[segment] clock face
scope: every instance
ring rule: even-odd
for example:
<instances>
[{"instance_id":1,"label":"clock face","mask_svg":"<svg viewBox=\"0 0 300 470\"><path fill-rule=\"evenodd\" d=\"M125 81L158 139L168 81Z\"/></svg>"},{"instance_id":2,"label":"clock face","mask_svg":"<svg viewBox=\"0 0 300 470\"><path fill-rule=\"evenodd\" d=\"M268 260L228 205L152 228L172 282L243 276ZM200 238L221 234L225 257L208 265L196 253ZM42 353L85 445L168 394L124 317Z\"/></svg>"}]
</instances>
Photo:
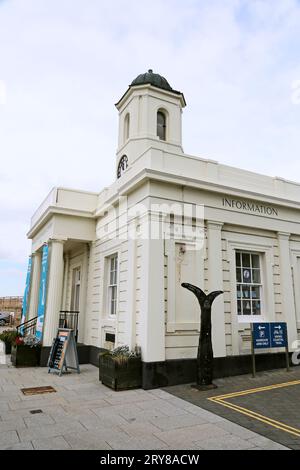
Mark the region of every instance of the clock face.
<instances>
[{"instance_id":1,"label":"clock face","mask_svg":"<svg viewBox=\"0 0 300 470\"><path fill-rule=\"evenodd\" d=\"M117 178L119 179L127 169L128 167L128 157L125 155L120 159L117 172Z\"/></svg>"}]
</instances>

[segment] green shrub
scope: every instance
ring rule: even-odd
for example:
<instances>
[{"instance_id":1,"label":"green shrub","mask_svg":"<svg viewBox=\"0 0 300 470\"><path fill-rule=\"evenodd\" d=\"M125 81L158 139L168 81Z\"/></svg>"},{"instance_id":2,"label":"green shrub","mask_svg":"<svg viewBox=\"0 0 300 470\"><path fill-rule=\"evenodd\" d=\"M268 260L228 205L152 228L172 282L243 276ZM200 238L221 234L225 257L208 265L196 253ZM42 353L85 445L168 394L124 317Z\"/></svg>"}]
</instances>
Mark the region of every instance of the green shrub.
<instances>
[{"instance_id":1,"label":"green shrub","mask_svg":"<svg viewBox=\"0 0 300 470\"><path fill-rule=\"evenodd\" d=\"M14 344L16 339L16 338L20 336L18 332L15 330L5 330L1 333L0 334L0 341L2 341L9 344Z\"/></svg>"},{"instance_id":2,"label":"green shrub","mask_svg":"<svg viewBox=\"0 0 300 470\"><path fill-rule=\"evenodd\" d=\"M111 351L106 351L100 354L103 356L109 356L116 362L121 365L127 363L130 358L139 358L141 357L141 353L140 348L136 347L134 351L130 351L129 347L127 346L121 346Z\"/></svg>"}]
</instances>

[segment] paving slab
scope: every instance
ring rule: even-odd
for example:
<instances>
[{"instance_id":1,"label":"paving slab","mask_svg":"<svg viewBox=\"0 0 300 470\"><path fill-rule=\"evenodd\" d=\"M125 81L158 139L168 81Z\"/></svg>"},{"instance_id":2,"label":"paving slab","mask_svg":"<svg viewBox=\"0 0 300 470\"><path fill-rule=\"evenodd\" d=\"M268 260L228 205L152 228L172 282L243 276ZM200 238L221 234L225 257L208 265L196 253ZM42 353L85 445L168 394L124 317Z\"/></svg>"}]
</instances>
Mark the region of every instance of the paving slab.
<instances>
[{"instance_id":1,"label":"paving slab","mask_svg":"<svg viewBox=\"0 0 300 470\"><path fill-rule=\"evenodd\" d=\"M12 446L6 448L6 450L34 450L33 445L31 442L22 442L24 443L19 443Z\"/></svg>"},{"instance_id":2,"label":"paving slab","mask_svg":"<svg viewBox=\"0 0 300 470\"><path fill-rule=\"evenodd\" d=\"M176 417L180 415L186 415L186 416L190 414L189 412L185 410L181 403L181 402L186 403L182 401L184 400L180 400L180 402L172 404L170 399L166 403L166 400L161 400L155 399L157 400L151 400L137 403L138 407L144 410L156 410L161 412L166 416L172 417L172 416Z\"/></svg>"},{"instance_id":3,"label":"paving slab","mask_svg":"<svg viewBox=\"0 0 300 470\"><path fill-rule=\"evenodd\" d=\"M194 415L185 415L181 416L177 416L158 418L151 418L151 423L157 427L162 430L169 430L180 429L193 426L201 425L207 423L201 417Z\"/></svg>"},{"instance_id":4,"label":"paving slab","mask_svg":"<svg viewBox=\"0 0 300 470\"><path fill-rule=\"evenodd\" d=\"M204 439L195 442L195 445L204 450L229 450L233 448L236 450L248 450L256 446L251 442L232 435L225 435L223 436L219 436L217 440L213 437L208 439Z\"/></svg>"},{"instance_id":5,"label":"paving slab","mask_svg":"<svg viewBox=\"0 0 300 470\"><path fill-rule=\"evenodd\" d=\"M71 448L71 447L67 441L61 436L58 436L60 437L37 439L32 441L33 448L36 450L67 450Z\"/></svg>"},{"instance_id":6,"label":"paving slab","mask_svg":"<svg viewBox=\"0 0 300 470\"><path fill-rule=\"evenodd\" d=\"M29 417L24 417L23 419L25 423L28 428L32 426L39 426L44 425L55 424L55 420L51 417L46 414L42 413L40 414L36 414L32 415Z\"/></svg>"},{"instance_id":7,"label":"paving slab","mask_svg":"<svg viewBox=\"0 0 300 470\"><path fill-rule=\"evenodd\" d=\"M7 430L9 431L4 431L0 432L0 449L4 449L12 445L20 442L20 440L18 436L18 433L14 430Z\"/></svg>"},{"instance_id":8,"label":"paving slab","mask_svg":"<svg viewBox=\"0 0 300 470\"><path fill-rule=\"evenodd\" d=\"M0 402L0 413L4 411L5 411L9 410L9 406L8 403L4 402Z\"/></svg>"},{"instance_id":9,"label":"paving slab","mask_svg":"<svg viewBox=\"0 0 300 470\"><path fill-rule=\"evenodd\" d=\"M146 426L143 422L131 422L129 423L128 423L124 426L120 426L120 429L128 435L132 437L147 437L150 435L155 435L155 433L159 433L161 430L153 424L148 422Z\"/></svg>"},{"instance_id":10,"label":"paving slab","mask_svg":"<svg viewBox=\"0 0 300 470\"><path fill-rule=\"evenodd\" d=\"M286 447L278 443L269 440L269 439L262 436L256 436L249 439L249 442L254 445L261 449L274 450L286 450Z\"/></svg>"},{"instance_id":11,"label":"paving slab","mask_svg":"<svg viewBox=\"0 0 300 470\"><path fill-rule=\"evenodd\" d=\"M108 444L110 445L112 449L117 450L127 449L136 450L164 450L168 449L168 445L158 438L150 435L146 437L131 437L127 436L123 439L119 439L116 435L108 440Z\"/></svg>"},{"instance_id":12,"label":"paving slab","mask_svg":"<svg viewBox=\"0 0 300 470\"><path fill-rule=\"evenodd\" d=\"M168 444L173 446L179 444L185 445L186 446L193 445L197 442L210 438L216 439L216 442L221 439L226 435L230 436L230 433L214 424L203 424L187 427L179 428L166 431L162 431L158 433L155 433L155 436Z\"/></svg>"},{"instance_id":13,"label":"paving slab","mask_svg":"<svg viewBox=\"0 0 300 470\"><path fill-rule=\"evenodd\" d=\"M112 449L106 441L102 437L98 436L91 432L80 432L78 433L72 433L64 435L65 441L69 444L72 449L77 450L110 450Z\"/></svg>"},{"instance_id":14,"label":"paving slab","mask_svg":"<svg viewBox=\"0 0 300 470\"><path fill-rule=\"evenodd\" d=\"M98 369L90 365L81 366L81 374L72 373L60 377L56 374L48 374L46 368L35 368L17 369L8 364L0 367L1 380L0 397L0 449L91 449L104 450L115 449L170 450L211 448L230 449L261 449L286 448L273 440L265 437L261 441L260 430L255 431L243 423L233 424L231 420L224 419L220 414L192 402L167 390L136 390L117 393L101 384L98 378ZM25 386L34 387L50 385L56 389L56 393L26 397L19 390ZM30 413L38 410L42 412L35 414Z\"/></svg>"},{"instance_id":15,"label":"paving slab","mask_svg":"<svg viewBox=\"0 0 300 470\"><path fill-rule=\"evenodd\" d=\"M19 429L25 429L26 427L26 425L22 417L13 417L15 418L4 421L2 419L0 422L0 432L9 431L16 431Z\"/></svg>"},{"instance_id":16,"label":"paving slab","mask_svg":"<svg viewBox=\"0 0 300 470\"><path fill-rule=\"evenodd\" d=\"M27 429L22 429L17 432L20 438L21 442L26 441L32 441L36 439L43 438L49 438L63 435L69 432L73 431L73 432L85 430L82 424L74 420L72 422L66 423L61 423L46 425L32 426Z\"/></svg>"}]
</instances>

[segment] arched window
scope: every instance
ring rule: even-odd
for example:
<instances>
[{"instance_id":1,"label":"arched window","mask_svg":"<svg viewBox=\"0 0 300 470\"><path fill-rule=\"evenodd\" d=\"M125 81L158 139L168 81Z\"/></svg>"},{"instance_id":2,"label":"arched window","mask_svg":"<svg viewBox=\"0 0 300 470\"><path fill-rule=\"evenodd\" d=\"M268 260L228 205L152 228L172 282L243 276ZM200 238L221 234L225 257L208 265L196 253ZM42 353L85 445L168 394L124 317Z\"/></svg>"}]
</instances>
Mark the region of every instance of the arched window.
<instances>
[{"instance_id":1,"label":"arched window","mask_svg":"<svg viewBox=\"0 0 300 470\"><path fill-rule=\"evenodd\" d=\"M157 114L157 136L158 136L160 140L166 140L166 116L164 112L160 110L159 110Z\"/></svg>"},{"instance_id":2,"label":"arched window","mask_svg":"<svg viewBox=\"0 0 300 470\"><path fill-rule=\"evenodd\" d=\"M130 115L131 114L127 113L124 120L124 142L125 142L129 139L130 133Z\"/></svg>"}]
</instances>

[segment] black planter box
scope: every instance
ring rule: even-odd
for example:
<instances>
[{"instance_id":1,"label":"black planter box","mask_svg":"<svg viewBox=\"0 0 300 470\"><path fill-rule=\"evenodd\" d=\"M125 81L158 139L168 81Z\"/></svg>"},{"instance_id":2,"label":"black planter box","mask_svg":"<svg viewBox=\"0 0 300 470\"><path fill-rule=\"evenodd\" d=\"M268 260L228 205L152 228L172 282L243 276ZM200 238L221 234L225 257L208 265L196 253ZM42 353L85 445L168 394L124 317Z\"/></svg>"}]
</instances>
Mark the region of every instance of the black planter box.
<instances>
[{"instance_id":1,"label":"black planter box","mask_svg":"<svg viewBox=\"0 0 300 470\"><path fill-rule=\"evenodd\" d=\"M11 351L12 347L11 342L6 342L5 340L4 344L5 342L5 353L7 354L11 354Z\"/></svg>"},{"instance_id":2,"label":"black planter box","mask_svg":"<svg viewBox=\"0 0 300 470\"><path fill-rule=\"evenodd\" d=\"M142 365L141 358L127 358L129 359L120 363L107 354L99 354L99 380L105 385L116 391L128 390L133 389L140 388L142 384Z\"/></svg>"},{"instance_id":3,"label":"black planter box","mask_svg":"<svg viewBox=\"0 0 300 470\"><path fill-rule=\"evenodd\" d=\"M39 365L40 361L40 357L41 347L32 347L25 345L13 345L11 349L11 358L12 364L16 367L34 367Z\"/></svg>"}]
</instances>

